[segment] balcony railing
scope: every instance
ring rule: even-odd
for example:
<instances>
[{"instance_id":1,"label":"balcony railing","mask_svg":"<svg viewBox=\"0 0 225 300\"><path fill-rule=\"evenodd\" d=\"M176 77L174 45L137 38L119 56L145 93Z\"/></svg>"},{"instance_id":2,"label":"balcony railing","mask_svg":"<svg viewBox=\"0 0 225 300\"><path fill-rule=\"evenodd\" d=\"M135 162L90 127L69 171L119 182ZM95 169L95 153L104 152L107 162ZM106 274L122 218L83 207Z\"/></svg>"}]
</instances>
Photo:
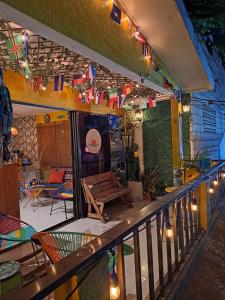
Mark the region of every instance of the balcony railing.
<instances>
[{"instance_id":1,"label":"balcony railing","mask_svg":"<svg viewBox=\"0 0 225 300\"><path fill-rule=\"evenodd\" d=\"M73 297L81 287L89 281L88 290L89 296L91 292L94 300L97 292L95 284L102 282L107 286L100 299L110 299L109 278L109 273L107 278L97 272L98 265L111 253L117 254L117 260L114 271L118 274L118 284L120 292L118 299L127 299L127 295L133 295L133 299L153 299L167 294L168 289L178 273L185 264L207 229L213 217L218 210L219 204L225 193L225 172L225 161L216 165L205 175L200 176L192 182L181 187L175 191L150 204L98 237L94 239L84 246L70 254L59 262L49 267L48 272L42 277L21 289L12 291L1 299L15 299L19 300L34 299L42 299L48 296L52 299L59 299L56 295L65 284L72 283L63 292L63 299L79 299ZM132 245L134 251L132 255L124 256L123 246L125 242ZM76 275L76 284L72 279ZM90 283L90 276L95 279Z\"/></svg>"}]
</instances>

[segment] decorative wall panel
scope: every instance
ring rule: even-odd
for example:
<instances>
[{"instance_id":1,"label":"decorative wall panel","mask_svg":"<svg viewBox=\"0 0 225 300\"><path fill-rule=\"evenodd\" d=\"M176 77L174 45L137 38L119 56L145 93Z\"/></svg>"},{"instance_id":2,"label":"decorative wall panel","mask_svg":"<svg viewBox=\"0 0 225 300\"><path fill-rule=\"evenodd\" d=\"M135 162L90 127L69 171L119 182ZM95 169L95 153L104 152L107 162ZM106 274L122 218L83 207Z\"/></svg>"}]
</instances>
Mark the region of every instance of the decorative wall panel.
<instances>
[{"instance_id":1,"label":"decorative wall panel","mask_svg":"<svg viewBox=\"0 0 225 300\"><path fill-rule=\"evenodd\" d=\"M14 121L13 125L18 131L18 136L15 137L10 145L10 151L18 149L22 152L23 152L24 156L28 158L32 161L38 160L38 156L37 135L37 130L34 116L30 116L28 117L18 118L14 119Z\"/></svg>"}]
</instances>

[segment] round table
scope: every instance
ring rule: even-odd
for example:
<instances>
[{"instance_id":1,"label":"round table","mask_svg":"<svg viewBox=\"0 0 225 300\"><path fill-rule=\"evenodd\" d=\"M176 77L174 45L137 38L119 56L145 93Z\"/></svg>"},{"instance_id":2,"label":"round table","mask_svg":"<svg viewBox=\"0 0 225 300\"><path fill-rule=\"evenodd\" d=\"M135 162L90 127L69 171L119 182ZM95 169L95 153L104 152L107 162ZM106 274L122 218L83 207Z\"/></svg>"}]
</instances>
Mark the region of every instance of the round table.
<instances>
[{"instance_id":1,"label":"round table","mask_svg":"<svg viewBox=\"0 0 225 300\"><path fill-rule=\"evenodd\" d=\"M27 202L26 203L23 208L25 208L30 201L34 202L33 203L32 205L33 207L33 211L35 211L35 207L37 208L38 206L34 203L38 201L43 207L44 205L39 198L40 193L45 189L45 186L43 185L33 185L31 186L25 187L21 189L29 198Z\"/></svg>"}]
</instances>

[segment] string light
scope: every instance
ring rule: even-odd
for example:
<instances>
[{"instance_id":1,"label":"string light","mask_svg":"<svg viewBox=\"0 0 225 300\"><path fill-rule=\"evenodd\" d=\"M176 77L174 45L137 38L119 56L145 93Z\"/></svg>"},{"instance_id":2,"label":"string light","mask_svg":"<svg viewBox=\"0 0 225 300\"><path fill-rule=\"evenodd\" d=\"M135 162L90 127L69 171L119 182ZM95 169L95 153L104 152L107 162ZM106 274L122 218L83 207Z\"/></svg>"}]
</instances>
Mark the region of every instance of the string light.
<instances>
[{"instance_id":1,"label":"string light","mask_svg":"<svg viewBox=\"0 0 225 300\"><path fill-rule=\"evenodd\" d=\"M110 299L113 300L118 300L120 295L120 289L119 287L118 276L114 269L111 273L110 278Z\"/></svg>"},{"instance_id":2,"label":"string light","mask_svg":"<svg viewBox=\"0 0 225 300\"><path fill-rule=\"evenodd\" d=\"M46 86L43 86L42 89L44 91L46 91L47 87L46 89Z\"/></svg>"},{"instance_id":3,"label":"string light","mask_svg":"<svg viewBox=\"0 0 225 300\"><path fill-rule=\"evenodd\" d=\"M224 177L225 179L225 172L223 171L221 175L223 179Z\"/></svg>"},{"instance_id":4,"label":"string light","mask_svg":"<svg viewBox=\"0 0 225 300\"><path fill-rule=\"evenodd\" d=\"M209 188L208 191L211 195L212 194L214 193L214 189L213 188Z\"/></svg>"},{"instance_id":5,"label":"string light","mask_svg":"<svg viewBox=\"0 0 225 300\"><path fill-rule=\"evenodd\" d=\"M169 218L167 215L165 221L166 231L166 235L168 238L172 238L173 236L173 231L172 226L169 220Z\"/></svg>"},{"instance_id":6,"label":"string light","mask_svg":"<svg viewBox=\"0 0 225 300\"><path fill-rule=\"evenodd\" d=\"M191 206L191 210L194 212L196 212L198 209L197 201L195 197L192 199Z\"/></svg>"},{"instance_id":7,"label":"string light","mask_svg":"<svg viewBox=\"0 0 225 300\"><path fill-rule=\"evenodd\" d=\"M219 183L218 180L214 180L213 182L214 186L218 186Z\"/></svg>"}]
</instances>

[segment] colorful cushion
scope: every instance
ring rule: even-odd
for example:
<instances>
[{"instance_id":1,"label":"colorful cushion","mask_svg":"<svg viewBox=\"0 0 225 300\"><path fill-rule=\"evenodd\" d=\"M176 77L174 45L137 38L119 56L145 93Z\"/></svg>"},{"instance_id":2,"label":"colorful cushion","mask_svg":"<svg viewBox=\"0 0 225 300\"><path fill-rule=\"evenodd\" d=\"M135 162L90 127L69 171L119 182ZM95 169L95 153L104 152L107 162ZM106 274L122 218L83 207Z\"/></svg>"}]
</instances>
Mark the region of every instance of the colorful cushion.
<instances>
[{"instance_id":1,"label":"colorful cushion","mask_svg":"<svg viewBox=\"0 0 225 300\"><path fill-rule=\"evenodd\" d=\"M48 183L52 183L57 184L63 183L65 174L65 170L59 170L61 171L56 170L52 170L50 175Z\"/></svg>"}]
</instances>

